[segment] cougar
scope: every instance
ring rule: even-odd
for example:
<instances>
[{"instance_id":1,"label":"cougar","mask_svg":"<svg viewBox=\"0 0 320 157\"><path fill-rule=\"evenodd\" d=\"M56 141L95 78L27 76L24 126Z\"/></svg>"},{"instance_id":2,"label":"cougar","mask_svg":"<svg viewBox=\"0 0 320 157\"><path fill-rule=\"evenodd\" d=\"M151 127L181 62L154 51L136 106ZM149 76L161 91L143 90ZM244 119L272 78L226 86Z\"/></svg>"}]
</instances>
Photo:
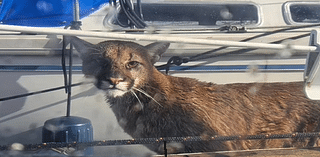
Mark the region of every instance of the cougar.
<instances>
[{"instance_id":1,"label":"cougar","mask_svg":"<svg viewBox=\"0 0 320 157\"><path fill-rule=\"evenodd\" d=\"M83 62L83 73L96 78L95 86L105 92L107 101L115 115L119 124L123 130L134 138L186 137L195 136L202 137L203 141L167 143L168 153L194 152L203 152L225 150L252 149L283 147L313 146L316 142L316 138L308 139L246 140L224 141L205 140L215 136L277 134L302 133L319 131L319 102L310 100L303 94L303 82L273 83L252 83L218 84L203 82L190 78L176 77L164 74L156 69L154 65L171 44L163 42L157 42L144 46L128 41L105 41L95 45L75 37L69 37L79 54ZM163 144L159 143L146 145L149 149L160 154L164 153Z\"/></svg>"}]
</instances>

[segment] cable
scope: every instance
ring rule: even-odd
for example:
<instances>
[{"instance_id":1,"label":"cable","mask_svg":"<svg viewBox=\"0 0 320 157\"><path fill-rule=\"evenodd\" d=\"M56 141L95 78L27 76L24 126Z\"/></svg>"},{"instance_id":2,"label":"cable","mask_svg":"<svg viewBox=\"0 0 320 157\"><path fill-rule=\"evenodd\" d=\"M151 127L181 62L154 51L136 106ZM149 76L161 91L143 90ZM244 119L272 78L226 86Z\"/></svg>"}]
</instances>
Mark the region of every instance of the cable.
<instances>
[{"instance_id":1,"label":"cable","mask_svg":"<svg viewBox=\"0 0 320 157\"><path fill-rule=\"evenodd\" d=\"M143 17L141 4L141 0L137 0L137 6L136 10L138 11L138 15L141 20L143 20Z\"/></svg>"},{"instance_id":2,"label":"cable","mask_svg":"<svg viewBox=\"0 0 320 157\"><path fill-rule=\"evenodd\" d=\"M221 54L214 54L210 56L205 56L225 49L229 47L224 46L216 49L212 50L193 56L189 57L179 58L179 60L183 60L183 63L187 63L190 61L196 61L200 60L205 59L216 57L223 56L230 54L239 54L254 50L257 50L253 48L249 48L237 50ZM287 31L292 30L304 28L315 27L320 26L320 24L313 24L309 25L305 25L299 26L287 27L270 32L268 32L251 37L242 40L239 42L246 42L251 40L269 35ZM166 69L166 72L167 74L171 65L175 65L180 66L175 62L171 60L177 60L177 57L179 56L173 56L176 58L170 58L167 63L159 66L156 66L157 69L160 70ZM301 38L310 35L310 33L305 33L307 34L303 34L296 37L288 38L286 39L292 39L292 40ZM279 43L285 40L285 39L277 41L270 43Z\"/></svg>"},{"instance_id":3,"label":"cable","mask_svg":"<svg viewBox=\"0 0 320 157\"><path fill-rule=\"evenodd\" d=\"M159 70L166 70L166 74L168 74L170 67L170 66L174 65L179 66L183 63L187 63L191 61L196 61L200 60L207 59L211 58L224 56L232 54L234 55L237 54L241 54L246 53L257 49L255 48L248 48L236 50L224 53L218 54L207 55L218 51L226 48L228 47L222 47L202 53L191 57L184 57L174 56L169 59L167 63L156 67ZM273 44L277 44L289 39L291 40L295 40L301 38L306 37L310 35L310 33L306 33L301 35L289 38L283 39L276 41L270 43ZM193 65L195 66L190 66L192 67L196 67L200 65ZM182 68L184 69L179 69L182 70L186 70L186 68ZM190 69L190 67L187 68Z\"/></svg>"},{"instance_id":4,"label":"cable","mask_svg":"<svg viewBox=\"0 0 320 157\"><path fill-rule=\"evenodd\" d=\"M227 141L250 140L259 140L290 139L295 139L316 138L320 136L320 132L313 132L305 133L295 132L297 133L279 134L269 134L247 135L238 135L222 136L218 135L212 136L198 136L176 137L171 137L149 138L138 138L134 139L116 140L107 140L88 142L72 142L68 143L64 142L55 142L36 144L28 144L24 145L24 151L32 151L42 149L54 148L71 147L75 148L80 147L105 146L124 145L147 144L151 144L169 142L191 142L214 141L218 141L223 142ZM0 151L10 150L11 149L10 145L0 145Z\"/></svg>"},{"instance_id":5,"label":"cable","mask_svg":"<svg viewBox=\"0 0 320 157\"><path fill-rule=\"evenodd\" d=\"M146 25L141 18L141 17L137 15L133 8L133 3L132 5L131 0L126 0L126 2L128 5L129 10L136 22L140 23L138 24L142 26L141 28L147 27L146 26ZM141 3L139 4L141 5ZM140 7L141 10L141 6ZM141 13L140 14L141 16Z\"/></svg>"},{"instance_id":6,"label":"cable","mask_svg":"<svg viewBox=\"0 0 320 157\"><path fill-rule=\"evenodd\" d=\"M64 79L64 84L66 88L65 89L66 94L68 91L67 84L68 86L67 77L66 67L65 58L66 48L68 43L67 42L65 39L65 36L63 36L63 44L62 48L63 46L61 57L61 61L63 73Z\"/></svg>"},{"instance_id":7,"label":"cable","mask_svg":"<svg viewBox=\"0 0 320 157\"><path fill-rule=\"evenodd\" d=\"M128 10L128 6L125 4L124 0L119 0L122 11L124 12L129 21L129 24L127 25L131 26L132 29L133 25L137 25L135 26L139 27L135 22L131 15L130 14Z\"/></svg>"},{"instance_id":8,"label":"cable","mask_svg":"<svg viewBox=\"0 0 320 157\"><path fill-rule=\"evenodd\" d=\"M72 83L72 69L73 61L72 63L73 59L73 46L70 42L69 60L69 76L68 85L71 85ZM68 117L70 116L71 108L71 86L68 86L67 99L67 111L66 116Z\"/></svg>"},{"instance_id":9,"label":"cable","mask_svg":"<svg viewBox=\"0 0 320 157\"><path fill-rule=\"evenodd\" d=\"M67 88L70 86L59 86L61 87L57 87L44 90L34 92L23 94L12 96L7 97L3 98L0 98L0 102L3 101L5 101L15 99L29 96L39 94L50 92L63 89L66 88ZM78 86L86 83L81 82L79 83L78 83L70 85L71 86L69 87L73 87Z\"/></svg>"},{"instance_id":10,"label":"cable","mask_svg":"<svg viewBox=\"0 0 320 157\"><path fill-rule=\"evenodd\" d=\"M119 0L120 6L122 10L128 19L129 23L130 24L124 24L119 21L119 18L117 18L117 21L119 25L123 27L130 26L133 28L134 26L140 29L142 29L146 27L147 26L144 22L141 17L142 17L141 8L141 2L139 2L137 9L138 7L139 17L136 13L133 8L132 4L130 0Z\"/></svg>"},{"instance_id":11,"label":"cable","mask_svg":"<svg viewBox=\"0 0 320 157\"><path fill-rule=\"evenodd\" d=\"M126 15L129 20L130 23L129 24L131 27L132 29L134 25L138 28L141 28L141 24L140 26L139 23L136 22L134 18L131 14L130 9L130 5L125 2L124 0L120 0L120 4L123 11Z\"/></svg>"}]
</instances>

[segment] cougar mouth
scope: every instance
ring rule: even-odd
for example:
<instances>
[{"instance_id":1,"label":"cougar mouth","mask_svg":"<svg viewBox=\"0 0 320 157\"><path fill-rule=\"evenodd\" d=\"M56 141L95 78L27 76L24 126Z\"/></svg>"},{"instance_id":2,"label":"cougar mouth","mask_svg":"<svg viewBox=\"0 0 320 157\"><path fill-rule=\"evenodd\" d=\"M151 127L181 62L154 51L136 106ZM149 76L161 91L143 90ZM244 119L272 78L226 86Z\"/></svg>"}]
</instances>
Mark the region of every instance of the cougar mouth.
<instances>
[{"instance_id":1,"label":"cougar mouth","mask_svg":"<svg viewBox=\"0 0 320 157\"><path fill-rule=\"evenodd\" d=\"M97 88L102 90L105 91L108 96L115 97L122 96L126 93L130 91L131 87L131 84L128 82L121 82L117 84L113 84L106 80L97 80L97 82L95 84Z\"/></svg>"}]
</instances>

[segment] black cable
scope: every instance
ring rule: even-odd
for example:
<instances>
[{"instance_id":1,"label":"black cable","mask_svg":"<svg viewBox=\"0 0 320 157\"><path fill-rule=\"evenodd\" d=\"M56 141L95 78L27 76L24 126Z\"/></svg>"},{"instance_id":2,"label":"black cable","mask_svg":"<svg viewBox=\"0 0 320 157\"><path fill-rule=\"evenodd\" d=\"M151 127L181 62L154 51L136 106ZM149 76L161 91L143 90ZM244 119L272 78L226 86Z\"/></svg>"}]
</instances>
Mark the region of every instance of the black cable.
<instances>
[{"instance_id":1,"label":"black cable","mask_svg":"<svg viewBox=\"0 0 320 157\"><path fill-rule=\"evenodd\" d=\"M267 140L280 139L303 139L315 137L320 137L320 132L314 132L304 133L296 132L298 133L278 134L269 134L247 135L241 135L219 136L220 135L212 136L198 136L176 137L171 137L149 138L138 138L134 139L116 140L107 140L88 142L72 142L68 143L64 142L53 142L37 144L28 144L24 145L24 151L32 151L42 149L55 148L72 147L74 148L98 146L107 146L124 145L147 144L163 143L176 142L190 142L213 141L218 141L223 142L227 141L250 140L264 140L269 139ZM0 151L10 150L11 149L10 145L0 145Z\"/></svg>"},{"instance_id":2,"label":"black cable","mask_svg":"<svg viewBox=\"0 0 320 157\"><path fill-rule=\"evenodd\" d=\"M143 21L135 12L130 1L131 0L119 0L122 11L123 11L131 24L131 26L135 26L140 29L143 28L145 28L147 26ZM119 19L116 20L119 22ZM119 23L122 25L124 24Z\"/></svg>"},{"instance_id":3,"label":"black cable","mask_svg":"<svg viewBox=\"0 0 320 157\"><path fill-rule=\"evenodd\" d=\"M127 4L128 4L128 8L129 10L136 22L140 23L138 24L142 26L141 28L147 27L146 26L146 25L143 21L140 16L138 16L134 10L135 9L131 6L133 6L131 2L131 0L126 0ZM141 7L140 8L141 10Z\"/></svg>"},{"instance_id":4,"label":"black cable","mask_svg":"<svg viewBox=\"0 0 320 157\"><path fill-rule=\"evenodd\" d=\"M130 26L130 23L133 22L135 22L131 20L133 19L129 19L132 17L130 17L126 7L125 4L126 3L122 0L119 0L120 6L123 12L124 14L125 12L125 14L128 19L128 26Z\"/></svg>"},{"instance_id":5,"label":"black cable","mask_svg":"<svg viewBox=\"0 0 320 157\"><path fill-rule=\"evenodd\" d=\"M131 26L128 24L122 24L117 17L116 21L117 19L117 24L120 26L125 28Z\"/></svg>"},{"instance_id":6,"label":"black cable","mask_svg":"<svg viewBox=\"0 0 320 157\"><path fill-rule=\"evenodd\" d=\"M183 63L187 63L189 60L189 58L187 57L182 58L178 56L175 56L171 57L168 61L166 65L174 65L172 64L179 66ZM168 74L170 66L164 66L164 67L166 70L166 74Z\"/></svg>"},{"instance_id":7,"label":"black cable","mask_svg":"<svg viewBox=\"0 0 320 157\"><path fill-rule=\"evenodd\" d=\"M68 43L67 42L65 39L65 36L63 36L63 46L61 60L62 67L64 79L64 84L66 88L65 89L66 94L68 91L67 84L68 86L67 77L66 66L65 59L66 47Z\"/></svg>"},{"instance_id":8,"label":"black cable","mask_svg":"<svg viewBox=\"0 0 320 157\"><path fill-rule=\"evenodd\" d=\"M192 56L188 58L180 58L180 60L184 59L184 63L186 63L190 61L199 61L197 60L212 58L226 55L231 54L238 54L243 53L257 49L255 48L249 48L238 50L237 50L222 54L216 54L209 56L204 56L206 55L214 53L227 48L229 47L223 46L203 53ZM251 37L241 40L239 41L241 42L245 42L258 38L274 34L291 30L299 29L304 28L315 27L320 26L320 24L310 24L312 25L307 25L297 26L280 29L274 31L268 32ZM178 65L173 62L171 62L172 58L170 58L167 63L159 66L156 66L157 69L160 70L166 69L166 73L168 73L168 71L171 65ZM297 37L289 38L287 39L296 39L304 37L309 35L311 33L307 33ZM285 39L282 40L270 43L279 43L279 42L284 40Z\"/></svg>"},{"instance_id":9,"label":"black cable","mask_svg":"<svg viewBox=\"0 0 320 157\"><path fill-rule=\"evenodd\" d=\"M236 50L228 52L221 54L215 54L207 56L200 56L197 58L193 56L192 58L191 56L189 61L196 61L204 59L208 59L211 58L224 56L232 54L240 54L255 50L259 49L257 48L243 48L245 49ZM309 36L310 36L310 33L307 33L297 36L284 39L279 40L277 41L271 42L268 44L279 44L284 41L287 40L294 40ZM211 52L212 51L209 51L205 53ZM225 47L220 47L223 48Z\"/></svg>"},{"instance_id":10,"label":"black cable","mask_svg":"<svg viewBox=\"0 0 320 157\"><path fill-rule=\"evenodd\" d=\"M245 42L262 37L278 33L287 31L292 30L304 28L306 28L320 26L320 24L313 24L311 25L305 25L292 27L280 29L274 31L268 32L251 37L241 40L239 41L241 42ZM202 53L194 56L190 57L190 61L195 61L200 60L203 58L195 59L200 56L201 56L222 50L227 48L229 47L221 47L219 48ZM282 39L281 41L283 41Z\"/></svg>"},{"instance_id":11,"label":"black cable","mask_svg":"<svg viewBox=\"0 0 320 157\"><path fill-rule=\"evenodd\" d=\"M121 12L121 11L124 12L122 7L121 4L120 5L121 9L118 14L117 14L115 19L116 19L115 25L116 24L122 27L127 28L125 27L130 27L130 23L128 19L126 19L126 23L124 24L119 20L119 16L122 15ZM113 4L114 2L114 8L117 9L117 4L116 0L114 0ZM120 0L119 1L120 4L121 3L123 2L120 2Z\"/></svg>"},{"instance_id":12,"label":"black cable","mask_svg":"<svg viewBox=\"0 0 320 157\"><path fill-rule=\"evenodd\" d=\"M141 0L137 0L137 8L136 9L138 13L138 17L143 21L143 17L141 4Z\"/></svg>"},{"instance_id":13,"label":"black cable","mask_svg":"<svg viewBox=\"0 0 320 157\"><path fill-rule=\"evenodd\" d=\"M72 66L73 62L72 64L73 56L73 46L70 42L69 60L69 78L68 85L72 84ZM67 112L66 116L68 117L70 116L71 108L71 86L68 86L67 99Z\"/></svg>"},{"instance_id":14,"label":"black cable","mask_svg":"<svg viewBox=\"0 0 320 157\"><path fill-rule=\"evenodd\" d=\"M126 15L129 20L129 21L132 28L134 24L137 28L141 28L141 27L135 20L132 16L130 12L129 11L128 3L127 5L124 1L125 0L119 0L120 2L121 7L123 11Z\"/></svg>"},{"instance_id":15,"label":"black cable","mask_svg":"<svg viewBox=\"0 0 320 157\"><path fill-rule=\"evenodd\" d=\"M121 22L120 21L118 17L120 15L116 15L116 16L115 20L117 21L113 21L112 24L116 24L120 26L126 28L124 27L129 27L129 24L124 24ZM111 5L116 11L117 7L117 0L110 0L109 3L110 7ZM106 17L104 18L107 18L107 14Z\"/></svg>"},{"instance_id":16,"label":"black cable","mask_svg":"<svg viewBox=\"0 0 320 157\"><path fill-rule=\"evenodd\" d=\"M63 89L70 87L70 88L73 87L78 86L83 84L85 83L81 82L79 83L73 84L69 86L62 86L48 89L34 92L22 94L13 96L6 97L4 98L0 98L0 102L3 101L5 101L15 99L29 96L38 94L50 92Z\"/></svg>"},{"instance_id":17,"label":"black cable","mask_svg":"<svg viewBox=\"0 0 320 157\"><path fill-rule=\"evenodd\" d=\"M195 56L188 58L190 57L184 57L182 58L178 56L174 56L169 59L167 63L156 67L159 70L166 70L166 74L168 74L168 73L170 66L174 65L178 66L182 64L183 63L187 63L190 61L195 61L199 60L212 58L224 56L229 55L241 54L249 52L258 49L256 48L246 48L232 51L224 53L219 54L215 54L209 55L204 56L204 54L209 54L223 49L227 47L221 47L201 54L199 57L196 55L198 58L195 57ZM270 42L270 44L278 44L284 41L289 39L291 40L295 40L301 38L306 37L310 35L310 33L306 33L301 35L289 38L278 40L279 41ZM191 68L189 67L180 69L181 70L185 70ZM193 65L195 66L190 66L192 67L196 67L200 65Z\"/></svg>"},{"instance_id":18,"label":"black cable","mask_svg":"<svg viewBox=\"0 0 320 157\"><path fill-rule=\"evenodd\" d=\"M164 153L165 157L169 156L168 155L167 148L167 141L162 142L164 143Z\"/></svg>"},{"instance_id":19,"label":"black cable","mask_svg":"<svg viewBox=\"0 0 320 157\"><path fill-rule=\"evenodd\" d=\"M72 84L72 74L73 58L73 44L71 43L70 42L69 59L69 75L68 82L67 99L67 109L66 116L69 117L71 112L71 93L72 89L70 85ZM82 22L80 21L75 21L75 20L71 22L71 24L70 29L73 30L81 30L81 28ZM65 78L65 83L66 81L66 76Z\"/></svg>"}]
</instances>

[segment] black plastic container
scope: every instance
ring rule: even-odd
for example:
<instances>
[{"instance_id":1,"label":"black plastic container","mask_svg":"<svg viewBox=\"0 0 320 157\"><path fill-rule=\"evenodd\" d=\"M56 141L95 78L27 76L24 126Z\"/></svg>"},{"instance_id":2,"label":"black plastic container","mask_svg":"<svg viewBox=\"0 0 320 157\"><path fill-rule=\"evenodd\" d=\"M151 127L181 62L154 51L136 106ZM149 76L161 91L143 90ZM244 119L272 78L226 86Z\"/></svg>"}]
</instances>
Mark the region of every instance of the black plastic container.
<instances>
[{"instance_id":1,"label":"black plastic container","mask_svg":"<svg viewBox=\"0 0 320 157\"><path fill-rule=\"evenodd\" d=\"M43 143L56 142L64 142L68 143L75 142L79 143L84 142L92 142L93 140L93 129L90 120L84 118L72 116L68 116L70 117L60 117L51 119L46 121L43 127L42 134L42 141ZM93 154L93 149L91 148L84 148L85 150L84 154L89 155Z\"/></svg>"}]
</instances>

